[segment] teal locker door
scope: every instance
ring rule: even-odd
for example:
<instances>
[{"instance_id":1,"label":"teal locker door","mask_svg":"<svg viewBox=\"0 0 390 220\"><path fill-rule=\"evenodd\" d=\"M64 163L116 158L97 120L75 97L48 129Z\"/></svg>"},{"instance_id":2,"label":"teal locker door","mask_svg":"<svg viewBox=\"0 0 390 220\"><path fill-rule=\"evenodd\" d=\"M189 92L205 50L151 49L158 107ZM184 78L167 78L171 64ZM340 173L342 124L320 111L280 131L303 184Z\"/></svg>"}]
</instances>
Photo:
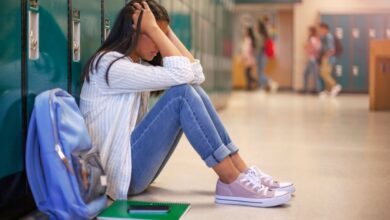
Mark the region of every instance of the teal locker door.
<instances>
[{"instance_id":1,"label":"teal locker door","mask_svg":"<svg viewBox=\"0 0 390 220\"><path fill-rule=\"evenodd\" d=\"M352 28L350 35L351 43L351 63L349 76L350 80L350 91L355 92L368 92L368 50L369 28L367 24L367 15L353 15L351 24Z\"/></svg>"},{"instance_id":2,"label":"teal locker door","mask_svg":"<svg viewBox=\"0 0 390 220\"><path fill-rule=\"evenodd\" d=\"M73 43L71 48L72 58L72 92L73 96L79 99L83 79L81 75L82 73L82 69L87 61L92 55L100 47L102 38L101 0L72 0L72 21L71 23L73 31L72 38Z\"/></svg>"},{"instance_id":3,"label":"teal locker door","mask_svg":"<svg viewBox=\"0 0 390 220\"><path fill-rule=\"evenodd\" d=\"M170 14L171 22L171 26L174 31L179 38L188 49L191 49L191 17L190 8L188 4L181 1L177 1L173 5L172 10Z\"/></svg>"},{"instance_id":4,"label":"teal locker door","mask_svg":"<svg viewBox=\"0 0 390 220\"><path fill-rule=\"evenodd\" d=\"M104 41L107 37L109 33L115 22L116 18L120 11L125 5L125 2L122 0L103 0L104 2L104 16L103 37L102 41Z\"/></svg>"},{"instance_id":5,"label":"teal locker door","mask_svg":"<svg viewBox=\"0 0 390 220\"><path fill-rule=\"evenodd\" d=\"M34 104L34 97L43 91L57 87L67 90L68 71L68 61L67 22L67 0L60 0L56 1L48 0L29 0L27 6L27 14L28 18L27 25L27 51L28 55L27 68L27 87L28 99L27 104L28 111L30 114Z\"/></svg>"},{"instance_id":6,"label":"teal locker door","mask_svg":"<svg viewBox=\"0 0 390 220\"><path fill-rule=\"evenodd\" d=\"M386 39L390 39L390 15L387 15L384 17L385 21L385 27L384 25L385 37Z\"/></svg>"},{"instance_id":7,"label":"teal locker door","mask_svg":"<svg viewBox=\"0 0 390 220\"><path fill-rule=\"evenodd\" d=\"M0 8L0 27L3 27L0 31L0 103L0 137L1 141L0 152L0 180L15 173L22 171L23 167L22 134L21 92L21 5L21 1L6 0ZM3 196L0 196L0 207L3 200ZM1 188L0 193L5 191ZM1 194L6 196L6 194Z\"/></svg>"},{"instance_id":8,"label":"teal locker door","mask_svg":"<svg viewBox=\"0 0 390 220\"><path fill-rule=\"evenodd\" d=\"M373 14L369 15L365 15L367 16L367 22L369 38L370 40L373 39L384 39L385 37L385 31L383 27L385 26L385 15L381 14Z\"/></svg>"},{"instance_id":9,"label":"teal locker door","mask_svg":"<svg viewBox=\"0 0 390 220\"><path fill-rule=\"evenodd\" d=\"M223 23L223 2L221 1L215 1L215 26L216 24L215 32L216 36L215 37L215 56L216 60L215 67L215 85L216 91L221 92L221 93L225 92L227 86L231 86L230 85L226 83L226 77L223 64L223 58L222 54L223 50L224 37L223 28L224 28Z\"/></svg>"},{"instance_id":10,"label":"teal locker door","mask_svg":"<svg viewBox=\"0 0 390 220\"><path fill-rule=\"evenodd\" d=\"M350 37L349 33L351 32L350 21L351 20L350 15L333 15L333 22L329 23L331 31L335 38L339 38L343 47L343 51L341 55L336 58L336 63L333 72L334 79L343 87L344 91L349 91L350 89L349 77L350 65Z\"/></svg>"}]
</instances>

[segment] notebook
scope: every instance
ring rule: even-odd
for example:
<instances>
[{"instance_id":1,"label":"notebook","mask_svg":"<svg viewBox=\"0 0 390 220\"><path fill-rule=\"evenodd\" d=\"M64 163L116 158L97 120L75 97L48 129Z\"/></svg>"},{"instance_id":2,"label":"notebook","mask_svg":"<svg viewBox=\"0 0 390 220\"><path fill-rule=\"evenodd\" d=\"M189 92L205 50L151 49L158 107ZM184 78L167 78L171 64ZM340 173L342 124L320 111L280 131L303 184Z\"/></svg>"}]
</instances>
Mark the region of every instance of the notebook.
<instances>
[{"instance_id":1,"label":"notebook","mask_svg":"<svg viewBox=\"0 0 390 220\"><path fill-rule=\"evenodd\" d=\"M97 217L98 220L111 220L132 219L136 219L143 220L141 219L160 220L177 220L181 218L191 207L189 203L179 203L157 202L136 201L122 200L116 200L108 207L101 212ZM146 213L148 214L140 213L128 213L128 207L131 205L151 205L149 206L158 205L165 205L169 206L169 211L166 213Z\"/></svg>"}]
</instances>

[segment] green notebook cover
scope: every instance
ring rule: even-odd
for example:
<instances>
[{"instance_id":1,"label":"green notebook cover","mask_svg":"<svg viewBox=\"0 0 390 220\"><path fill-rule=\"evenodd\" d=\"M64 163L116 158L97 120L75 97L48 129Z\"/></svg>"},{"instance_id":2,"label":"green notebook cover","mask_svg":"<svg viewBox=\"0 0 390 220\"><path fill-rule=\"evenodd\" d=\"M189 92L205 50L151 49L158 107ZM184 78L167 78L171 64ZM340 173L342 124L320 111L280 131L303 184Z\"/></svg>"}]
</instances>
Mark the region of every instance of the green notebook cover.
<instances>
[{"instance_id":1,"label":"green notebook cover","mask_svg":"<svg viewBox=\"0 0 390 220\"><path fill-rule=\"evenodd\" d=\"M143 220L141 219L160 220L177 220L181 218L190 208L190 204L186 203L179 203L157 202L134 201L124 200L116 200L108 207L101 212L97 217L98 220L106 220L129 219L138 219ZM167 205L171 208L168 213L158 214L131 214L127 212L128 205Z\"/></svg>"}]
</instances>

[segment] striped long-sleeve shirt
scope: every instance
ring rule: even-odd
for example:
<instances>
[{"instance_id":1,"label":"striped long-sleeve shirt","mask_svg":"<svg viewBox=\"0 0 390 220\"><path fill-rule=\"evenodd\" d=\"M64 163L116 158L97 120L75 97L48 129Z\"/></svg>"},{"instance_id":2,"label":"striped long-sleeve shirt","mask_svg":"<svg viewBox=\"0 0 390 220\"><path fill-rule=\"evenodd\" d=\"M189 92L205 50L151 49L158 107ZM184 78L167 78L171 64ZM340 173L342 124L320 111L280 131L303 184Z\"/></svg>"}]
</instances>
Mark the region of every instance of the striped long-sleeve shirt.
<instances>
[{"instance_id":1,"label":"striped long-sleeve shirt","mask_svg":"<svg viewBox=\"0 0 390 220\"><path fill-rule=\"evenodd\" d=\"M80 109L85 119L87 127L91 136L94 147L98 149L103 166L107 175L107 195L114 199L126 199L131 179L131 172L132 168L131 157L131 145L130 140L131 134L136 125L137 117L140 113L140 107L141 96L148 97L149 91L162 90L177 85L189 83L190 84L201 84L204 80L204 75L199 60L191 64L188 58L179 56L169 57L163 58L163 66L151 66L144 63L140 64L132 62L129 58L126 57L119 60L113 64L109 71L109 84L106 83L105 76L106 70L111 62L117 58L124 55L117 52L109 52L102 57L98 65L97 71L90 72L90 82L85 82L82 87L80 103Z\"/></svg>"}]
</instances>

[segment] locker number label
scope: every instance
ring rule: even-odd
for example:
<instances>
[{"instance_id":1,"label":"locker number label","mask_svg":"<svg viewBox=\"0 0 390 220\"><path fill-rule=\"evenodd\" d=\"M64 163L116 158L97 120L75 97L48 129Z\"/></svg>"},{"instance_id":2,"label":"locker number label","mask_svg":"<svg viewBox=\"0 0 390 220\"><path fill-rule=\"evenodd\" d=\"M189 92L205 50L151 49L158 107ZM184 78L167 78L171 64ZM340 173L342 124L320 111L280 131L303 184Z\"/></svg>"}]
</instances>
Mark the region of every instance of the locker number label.
<instances>
[{"instance_id":1,"label":"locker number label","mask_svg":"<svg viewBox=\"0 0 390 220\"><path fill-rule=\"evenodd\" d=\"M352 30L352 34L353 38L358 39L360 36L360 32L358 28L353 28Z\"/></svg>"},{"instance_id":2,"label":"locker number label","mask_svg":"<svg viewBox=\"0 0 390 220\"><path fill-rule=\"evenodd\" d=\"M355 65L353 65L352 69L352 73L354 76L358 76L359 74L359 67Z\"/></svg>"},{"instance_id":3,"label":"locker number label","mask_svg":"<svg viewBox=\"0 0 390 220\"><path fill-rule=\"evenodd\" d=\"M343 29L339 27L338 26L335 30L335 34L338 39L343 39Z\"/></svg>"},{"instance_id":4,"label":"locker number label","mask_svg":"<svg viewBox=\"0 0 390 220\"><path fill-rule=\"evenodd\" d=\"M335 67L335 71L337 76L340 77L342 76L342 66L340 65L336 65Z\"/></svg>"},{"instance_id":5,"label":"locker number label","mask_svg":"<svg viewBox=\"0 0 390 220\"><path fill-rule=\"evenodd\" d=\"M369 37L371 38L375 38L376 36L376 30L371 28L370 30L369 28Z\"/></svg>"}]
</instances>

